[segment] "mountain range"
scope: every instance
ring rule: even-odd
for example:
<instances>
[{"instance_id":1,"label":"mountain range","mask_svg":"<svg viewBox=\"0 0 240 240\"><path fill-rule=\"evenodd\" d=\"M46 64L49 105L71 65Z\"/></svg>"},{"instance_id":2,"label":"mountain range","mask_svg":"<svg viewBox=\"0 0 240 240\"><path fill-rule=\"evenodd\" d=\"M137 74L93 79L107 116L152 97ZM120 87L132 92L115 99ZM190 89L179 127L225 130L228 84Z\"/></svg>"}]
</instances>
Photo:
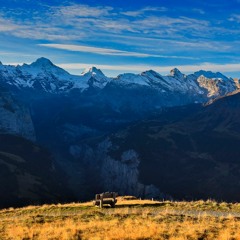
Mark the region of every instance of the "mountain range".
<instances>
[{"instance_id":1,"label":"mountain range","mask_svg":"<svg viewBox=\"0 0 240 240\"><path fill-rule=\"evenodd\" d=\"M30 203L84 200L93 198L95 193L103 191L117 191L121 194L129 194L141 197L188 199L212 198L231 201L240 200L236 190L239 186L240 179L239 175L240 167L238 146L240 138L238 126L240 122L239 79L233 79L222 74L201 70L187 76L175 68L165 77L152 70L144 71L139 74L126 73L113 78L106 77L101 70L94 67L86 70L77 76L71 74L55 65L47 58L39 58L34 63L14 66L0 64L0 139L0 162L2 189L6 189L9 181L11 182L11 190L0 202L0 206L21 205Z\"/></svg>"},{"instance_id":2,"label":"mountain range","mask_svg":"<svg viewBox=\"0 0 240 240\"><path fill-rule=\"evenodd\" d=\"M197 101L200 96L204 97L214 97L225 94L234 90L239 87L239 81L229 78L218 72L216 73L201 70L189 75L182 74L177 68L171 70L169 76L163 76L152 70L146 71L139 74L134 74L128 73L119 75L115 78L109 78L104 75L100 69L93 67L82 72L82 74L77 76L71 74L55 65L49 60L45 58L40 58L31 64L25 64L16 66L4 65L0 62L0 70L2 83L17 89L31 89L56 94L69 92L77 89L81 91L85 91L91 88L102 89L110 85L115 85L123 87L134 88L142 86L153 89L164 95L171 92L174 92L179 94L192 95L191 97L196 97Z\"/></svg>"}]
</instances>

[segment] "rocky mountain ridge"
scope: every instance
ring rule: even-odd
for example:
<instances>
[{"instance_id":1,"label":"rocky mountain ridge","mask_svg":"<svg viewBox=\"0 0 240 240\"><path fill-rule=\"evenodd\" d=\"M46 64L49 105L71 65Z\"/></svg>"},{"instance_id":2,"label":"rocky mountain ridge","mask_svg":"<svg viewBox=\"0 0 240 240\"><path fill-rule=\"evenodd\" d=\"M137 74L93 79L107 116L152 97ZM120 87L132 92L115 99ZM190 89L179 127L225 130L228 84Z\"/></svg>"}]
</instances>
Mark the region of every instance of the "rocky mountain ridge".
<instances>
[{"instance_id":1,"label":"rocky mountain ridge","mask_svg":"<svg viewBox=\"0 0 240 240\"><path fill-rule=\"evenodd\" d=\"M229 78L220 73L216 73L201 70L193 74L187 75L183 74L176 68L171 70L169 76L163 76L153 70L145 71L139 74L130 74L132 73L121 74L115 78L109 78L104 75L100 69L93 67L82 72L82 74L77 76L69 74L68 72L56 66L49 60L45 58L40 58L31 64L25 64L16 66L0 65L0 78L3 83L20 89L29 88L40 90L51 93L59 93L68 92L74 89L79 89L80 91L84 91L92 87L94 88L103 89L109 84L114 83L125 86L131 87L145 86L150 88L157 89L160 93L173 92L197 95L207 97L216 97L232 91L240 86L231 78Z\"/></svg>"},{"instance_id":2,"label":"rocky mountain ridge","mask_svg":"<svg viewBox=\"0 0 240 240\"><path fill-rule=\"evenodd\" d=\"M32 141L35 141L36 139L35 131L30 112L29 108L20 102L18 102L10 92L4 88L0 86L0 133L3 134L8 134L17 135Z\"/></svg>"}]
</instances>

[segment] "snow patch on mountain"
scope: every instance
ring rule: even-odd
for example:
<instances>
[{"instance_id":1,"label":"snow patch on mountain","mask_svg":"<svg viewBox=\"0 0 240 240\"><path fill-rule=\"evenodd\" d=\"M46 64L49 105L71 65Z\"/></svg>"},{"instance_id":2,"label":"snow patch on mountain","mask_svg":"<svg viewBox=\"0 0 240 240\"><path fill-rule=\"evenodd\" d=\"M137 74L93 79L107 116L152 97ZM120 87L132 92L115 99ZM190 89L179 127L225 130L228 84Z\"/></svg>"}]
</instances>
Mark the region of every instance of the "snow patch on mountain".
<instances>
[{"instance_id":1,"label":"snow patch on mountain","mask_svg":"<svg viewBox=\"0 0 240 240\"><path fill-rule=\"evenodd\" d=\"M124 85L128 85L135 84L143 86L149 86L148 81L145 77L138 74L126 73L120 75L115 79L119 82L117 83L120 83Z\"/></svg>"},{"instance_id":2,"label":"snow patch on mountain","mask_svg":"<svg viewBox=\"0 0 240 240\"><path fill-rule=\"evenodd\" d=\"M20 71L21 71L25 74L23 75L29 75L33 78L40 77L49 76L47 77L53 76L57 76L61 79L59 80L66 80L71 79L71 75L66 71L59 67L58 67L52 63L49 59L44 58L40 58L36 60L36 61L29 65L27 64L23 64L23 65L18 67Z\"/></svg>"},{"instance_id":3,"label":"snow patch on mountain","mask_svg":"<svg viewBox=\"0 0 240 240\"><path fill-rule=\"evenodd\" d=\"M215 73L211 71L207 71L201 70L194 73L194 75L198 76L196 77L204 76L205 78L212 79L220 79L228 81L229 79L229 78L225 76L221 73L219 72Z\"/></svg>"},{"instance_id":4,"label":"snow patch on mountain","mask_svg":"<svg viewBox=\"0 0 240 240\"><path fill-rule=\"evenodd\" d=\"M85 69L80 76L82 79L82 81L88 84L88 86L96 87L101 89L105 87L106 85L110 80L110 79L103 74L101 70L96 68L97 67L92 67L88 69Z\"/></svg>"}]
</instances>

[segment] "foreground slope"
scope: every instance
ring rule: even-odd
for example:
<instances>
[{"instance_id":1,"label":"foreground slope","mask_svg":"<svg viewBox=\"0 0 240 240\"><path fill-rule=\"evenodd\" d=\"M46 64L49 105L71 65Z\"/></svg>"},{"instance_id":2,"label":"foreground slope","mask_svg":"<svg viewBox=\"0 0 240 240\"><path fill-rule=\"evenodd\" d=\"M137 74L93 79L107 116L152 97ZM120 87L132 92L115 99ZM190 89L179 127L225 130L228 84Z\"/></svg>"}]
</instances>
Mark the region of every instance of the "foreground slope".
<instances>
[{"instance_id":1,"label":"foreground slope","mask_svg":"<svg viewBox=\"0 0 240 240\"><path fill-rule=\"evenodd\" d=\"M58 205L30 206L25 208L13 209L8 209L0 211L0 239L28 239L45 240L52 239L56 240L103 239L114 240L118 239L129 240L167 239L171 240L182 239L220 239L224 240L229 239L236 240L240 240L240 223L239 219L240 213L240 208L239 204L219 203L211 201L185 202L161 202L145 200L126 200L119 198L115 209L108 208L101 209L91 206L91 203Z\"/></svg>"}]
</instances>

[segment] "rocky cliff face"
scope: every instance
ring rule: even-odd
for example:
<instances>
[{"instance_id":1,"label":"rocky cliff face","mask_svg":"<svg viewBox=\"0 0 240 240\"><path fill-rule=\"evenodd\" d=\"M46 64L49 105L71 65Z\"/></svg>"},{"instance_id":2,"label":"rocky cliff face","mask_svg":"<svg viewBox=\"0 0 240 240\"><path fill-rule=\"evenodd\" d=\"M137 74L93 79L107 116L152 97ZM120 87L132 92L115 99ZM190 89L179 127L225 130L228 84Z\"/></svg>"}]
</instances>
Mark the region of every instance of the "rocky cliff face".
<instances>
[{"instance_id":1,"label":"rocky cliff face","mask_svg":"<svg viewBox=\"0 0 240 240\"><path fill-rule=\"evenodd\" d=\"M77 145L70 146L70 152L74 157L82 160L91 170L88 174L92 174L92 176L97 177L99 182L101 182L101 188L107 191L116 191L122 195L132 195L145 198L169 198L169 196L162 193L157 187L152 184L147 185L142 183L139 179L139 168L140 160L138 154L134 149L130 149L121 153L119 160L110 155L110 150L112 146L112 142L108 139L104 139L94 147Z\"/></svg>"},{"instance_id":2,"label":"rocky cliff face","mask_svg":"<svg viewBox=\"0 0 240 240\"><path fill-rule=\"evenodd\" d=\"M240 89L240 79L236 78L235 77L234 81L238 89Z\"/></svg>"},{"instance_id":3,"label":"rocky cliff face","mask_svg":"<svg viewBox=\"0 0 240 240\"><path fill-rule=\"evenodd\" d=\"M36 138L34 128L29 110L24 105L19 103L16 99L13 98L10 92L5 90L2 87L0 90L0 132L2 133L6 133L21 136L25 138L30 140L35 141Z\"/></svg>"}]
</instances>

